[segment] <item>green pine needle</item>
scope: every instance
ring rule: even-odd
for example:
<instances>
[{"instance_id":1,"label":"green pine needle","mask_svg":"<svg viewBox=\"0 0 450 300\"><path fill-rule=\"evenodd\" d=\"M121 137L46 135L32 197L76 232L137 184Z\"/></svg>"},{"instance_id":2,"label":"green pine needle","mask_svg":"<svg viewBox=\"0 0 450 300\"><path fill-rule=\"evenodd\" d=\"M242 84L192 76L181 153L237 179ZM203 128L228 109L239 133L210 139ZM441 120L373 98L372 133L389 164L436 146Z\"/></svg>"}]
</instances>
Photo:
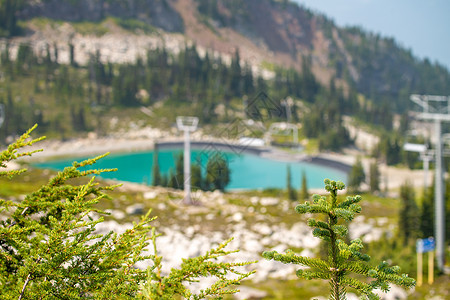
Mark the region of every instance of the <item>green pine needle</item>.
<instances>
[{"instance_id":1,"label":"green pine needle","mask_svg":"<svg viewBox=\"0 0 450 300\"><path fill-rule=\"evenodd\" d=\"M312 218L308 219L307 224L313 228L313 236L328 242L329 254L327 261L316 258L310 258L295 255L292 251L282 254L272 251L263 252L263 257L267 259L309 267L309 269L301 269L297 270L297 276L308 280L315 279L329 280L330 286L330 299L340 300L345 299L346 289L352 287L370 299L380 299L371 290L378 288L386 292L389 288L388 282L409 288L415 285L415 281L404 274L400 274L399 266L389 267L385 261L374 267L369 265L370 257L362 252L363 244L360 239L356 239L347 244L342 240L348 233L348 226L341 225L354 219L355 215L361 212L361 207L358 203L362 200L360 196L348 197L343 201L339 202L337 192L346 188L342 182L325 179L325 189L330 193L330 197L314 195L311 202L298 205L295 209L298 214L322 214L327 218L326 223ZM355 275L366 277L373 280L369 283L357 280Z\"/></svg>"}]
</instances>

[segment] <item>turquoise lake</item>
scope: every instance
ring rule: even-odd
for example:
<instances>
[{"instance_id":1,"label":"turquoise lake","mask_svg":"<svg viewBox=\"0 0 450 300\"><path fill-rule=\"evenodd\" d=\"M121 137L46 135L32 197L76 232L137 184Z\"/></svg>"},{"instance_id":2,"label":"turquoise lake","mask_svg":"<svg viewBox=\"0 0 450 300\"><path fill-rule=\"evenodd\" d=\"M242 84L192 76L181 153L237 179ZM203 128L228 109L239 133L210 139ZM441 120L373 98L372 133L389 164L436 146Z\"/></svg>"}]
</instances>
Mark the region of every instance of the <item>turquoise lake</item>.
<instances>
[{"instance_id":1,"label":"turquoise lake","mask_svg":"<svg viewBox=\"0 0 450 300\"><path fill-rule=\"evenodd\" d=\"M287 169L289 164L291 170L292 186L300 189L302 172L306 173L308 188L323 188L323 179L328 178L335 180L347 181L347 174L334 168L330 168L305 162L291 162L277 161L251 154L238 154L227 152L220 152L227 159L231 172L231 181L227 188L228 190L239 189L247 189L286 188ZM151 184L152 180L151 174L152 172L154 151L147 151L145 152L136 152L124 154L112 154L102 159L89 168L101 169L108 168L117 168L117 172L103 173L102 178L146 184ZM158 160L162 174L167 174L171 168L175 170L175 156L183 152L180 150L158 150ZM78 158L74 159L59 160L33 164L35 167L61 170L65 167L70 166L74 160L79 162L86 158ZM191 159L192 163L200 163L203 173L205 173L207 159L207 155L199 150L192 150L191 155Z\"/></svg>"}]
</instances>

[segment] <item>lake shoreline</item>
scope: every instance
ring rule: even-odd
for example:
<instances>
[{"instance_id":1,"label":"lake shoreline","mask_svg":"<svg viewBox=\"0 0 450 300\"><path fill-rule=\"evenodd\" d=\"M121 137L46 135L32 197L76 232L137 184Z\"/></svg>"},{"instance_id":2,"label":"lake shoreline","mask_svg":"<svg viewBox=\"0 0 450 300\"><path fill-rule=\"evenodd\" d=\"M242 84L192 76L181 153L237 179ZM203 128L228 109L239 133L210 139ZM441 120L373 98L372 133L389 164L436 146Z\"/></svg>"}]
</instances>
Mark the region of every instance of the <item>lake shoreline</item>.
<instances>
[{"instance_id":1,"label":"lake shoreline","mask_svg":"<svg viewBox=\"0 0 450 300\"><path fill-rule=\"evenodd\" d=\"M182 136L170 135L159 131L148 136L148 129L145 134L129 134L131 133L105 137L98 137L94 135L89 135L84 138L76 138L64 141L56 140L44 140L22 150L29 151L43 149L43 151L34 154L30 157L21 158L22 161L29 162L40 162L52 159L63 158L94 157L108 152L114 154L144 151L149 151L154 149L155 141L171 141L180 140ZM417 188L423 187L424 178L424 174L423 170L410 170L406 168L391 167L380 163L379 165L380 175L380 187L382 191L391 191L393 195L398 194L399 187L407 181ZM323 153L309 156L314 158L315 162L319 161L327 166L333 165L341 171L348 172L359 154L346 151L344 154L338 153ZM369 166L373 159L363 157L362 160L364 168L368 174ZM9 169L15 169L19 167L17 164L11 163L7 165ZM433 175L431 171L427 173L429 183ZM277 150L284 153L283 157L290 156L289 152ZM201 140L201 136L193 136L193 139ZM368 186L363 186L363 191L367 190Z\"/></svg>"},{"instance_id":2,"label":"lake shoreline","mask_svg":"<svg viewBox=\"0 0 450 300\"><path fill-rule=\"evenodd\" d=\"M137 152L150 151L155 149L165 149L178 148L182 149L184 142L177 137L161 140L151 140L142 138L134 139L116 138L112 137L100 138L87 137L64 141L56 140L45 140L38 143L29 148L34 150L41 149L44 151L35 153L32 157L24 158L30 162L41 162L55 159L93 157L107 153L116 154L133 153ZM324 157L320 154L316 155L310 155L299 152L288 152L279 148L269 147L258 147L240 144L236 141L231 141L227 142L214 140L193 140L191 146L192 149L208 151L222 151L236 153L246 153L255 155L277 161L292 162L304 162L329 168L348 174L351 169L351 165L344 161L333 158Z\"/></svg>"}]
</instances>

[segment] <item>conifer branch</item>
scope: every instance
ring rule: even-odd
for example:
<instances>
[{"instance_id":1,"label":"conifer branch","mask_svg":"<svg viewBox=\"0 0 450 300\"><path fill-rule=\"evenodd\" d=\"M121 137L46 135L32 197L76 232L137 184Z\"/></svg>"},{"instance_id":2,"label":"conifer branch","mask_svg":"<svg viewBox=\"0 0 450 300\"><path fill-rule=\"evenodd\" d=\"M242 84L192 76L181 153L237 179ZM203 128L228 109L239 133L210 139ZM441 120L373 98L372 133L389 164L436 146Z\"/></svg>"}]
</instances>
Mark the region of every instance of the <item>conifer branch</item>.
<instances>
[{"instance_id":1,"label":"conifer branch","mask_svg":"<svg viewBox=\"0 0 450 300\"><path fill-rule=\"evenodd\" d=\"M358 203L362 200L360 196L348 197L340 203L336 193L346 187L342 182L325 179L325 188L330 194L329 198L317 195L312 196L312 203L308 202L299 205L294 209L301 214L312 213L321 214L327 217L327 222L319 221L312 218L308 219L307 223L313 230L313 236L328 241L329 255L327 260L298 256L289 250L284 254L280 254L275 251L267 251L262 254L265 259L271 259L285 263L291 263L309 267L309 269L296 271L297 276L308 280L315 279L329 280L330 286L330 299L340 300L345 299L347 287L355 288L370 299L379 299L371 290L378 288L386 292L389 288L389 282L406 287L414 287L415 281L404 274L400 274L399 266L389 267L384 261L376 267L371 267L369 263L371 257L362 253L363 245L360 239L352 240L349 245L342 240L348 233L348 228L341 224L345 221L351 221L357 213L361 212L361 207ZM351 276L355 274L374 279L369 283L362 282Z\"/></svg>"},{"instance_id":2,"label":"conifer branch","mask_svg":"<svg viewBox=\"0 0 450 300\"><path fill-rule=\"evenodd\" d=\"M248 277L256 271L246 272L239 272L237 268L245 266L255 262L238 262L234 263L218 262L214 262L220 257L228 255L237 252L237 250L231 251L225 251L224 249L233 239L229 239L215 248L205 253L204 255L192 258L184 259L179 269L172 269L170 273L166 276L160 276L161 257L156 254L156 247L155 254L152 258L154 265L148 271L147 283L142 287L142 293L146 299L171 299L176 295L180 295L187 299L201 299L212 296L218 297L223 295L237 293L238 289L227 289L230 287L238 284L244 279ZM194 295L183 283L196 282L202 277L212 277L218 279L210 286ZM236 276L229 279L228 275ZM154 271L155 267L157 270L156 275Z\"/></svg>"},{"instance_id":3,"label":"conifer branch","mask_svg":"<svg viewBox=\"0 0 450 300\"><path fill-rule=\"evenodd\" d=\"M24 147L33 145L35 143L45 139L45 137L41 137L36 139L30 139L30 135L33 130L38 126L36 124L26 132L22 135L13 143L8 146L6 150L2 151L0 155L0 168L5 168L7 167L6 163L24 156L30 156L34 153L40 152L43 150L41 149L26 152L18 153L18 150ZM26 169L21 169L19 170L0 171L0 177L6 176L10 178L26 171Z\"/></svg>"}]
</instances>

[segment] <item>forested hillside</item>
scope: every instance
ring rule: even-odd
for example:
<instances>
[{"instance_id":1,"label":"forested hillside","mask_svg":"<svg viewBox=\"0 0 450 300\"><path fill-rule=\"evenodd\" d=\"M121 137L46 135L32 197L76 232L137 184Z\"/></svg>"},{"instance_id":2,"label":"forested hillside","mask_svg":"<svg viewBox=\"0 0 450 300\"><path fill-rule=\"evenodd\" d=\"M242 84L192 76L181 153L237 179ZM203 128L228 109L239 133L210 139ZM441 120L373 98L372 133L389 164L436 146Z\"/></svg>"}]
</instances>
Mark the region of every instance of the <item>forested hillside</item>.
<instances>
[{"instance_id":1,"label":"forested hillside","mask_svg":"<svg viewBox=\"0 0 450 300\"><path fill-rule=\"evenodd\" d=\"M394 41L356 28L340 28L324 16L317 15L289 1L261 0L206 1L200 0L167 0L25 1L0 0L0 5L1 65L0 100L8 113L1 134L2 140L26 129L36 122L41 124L39 130L53 136L64 138L91 130L103 135L114 128L110 121L112 117L170 127L176 115L189 113L200 117L203 125L225 123L237 117L244 117L245 105L263 92L284 109L283 102L287 97L293 98L292 118L302 125L302 137L317 140L319 149L337 150L353 141L343 124L342 117L348 115L385 132L387 136L380 152L389 153L386 149L399 147L401 132L407 128L406 111L410 107L409 94L414 93L450 94L450 77L448 69L427 60L421 61ZM149 35L164 41L144 50L145 55L129 55L126 47L118 43L115 47L131 58L128 63L115 61L109 54L112 50L101 47L101 37L113 39L119 27L123 35L132 36L138 40ZM394 112L404 116L396 135L392 135ZM91 48L75 43L80 35L99 45ZM165 42L179 39L181 33L185 41L184 46L168 47ZM50 39L54 30L59 30L64 39ZM143 105L153 113L151 118L138 110ZM271 121L287 120L286 112ZM89 59L80 61L82 54Z\"/></svg>"}]
</instances>

